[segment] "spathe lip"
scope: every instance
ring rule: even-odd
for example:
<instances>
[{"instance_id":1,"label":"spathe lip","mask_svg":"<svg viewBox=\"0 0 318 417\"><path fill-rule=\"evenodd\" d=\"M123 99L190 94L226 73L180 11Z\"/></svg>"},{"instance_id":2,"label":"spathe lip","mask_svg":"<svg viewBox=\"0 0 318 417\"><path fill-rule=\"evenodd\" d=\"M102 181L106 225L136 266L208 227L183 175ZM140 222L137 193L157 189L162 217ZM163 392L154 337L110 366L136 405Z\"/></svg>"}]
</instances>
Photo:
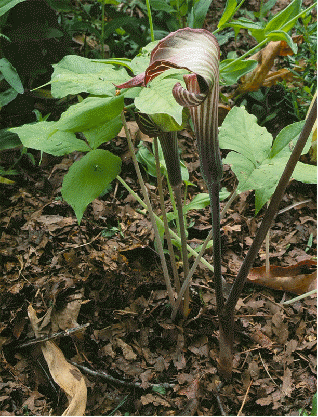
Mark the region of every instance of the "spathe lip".
<instances>
[{"instance_id":1,"label":"spathe lip","mask_svg":"<svg viewBox=\"0 0 318 417\"><path fill-rule=\"evenodd\" d=\"M145 72L136 76L129 81L116 88L126 88L138 86L145 86L160 74L171 68L187 69L190 73L183 76L186 85L186 89L179 83L175 84L172 91L177 103L184 107L188 107L192 118L200 156L201 170L205 180L209 186L213 183L220 181L222 174L222 165L218 142L218 128L217 124L218 118L219 74L219 66L220 50L215 36L211 33L204 29L198 29L184 28L170 34L159 42L151 52L149 65Z\"/></svg>"},{"instance_id":2,"label":"spathe lip","mask_svg":"<svg viewBox=\"0 0 318 417\"><path fill-rule=\"evenodd\" d=\"M149 65L146 71L137 75L127 82L116 86L118 89L140 86L145 86L157 76L167 70L171 68L185 69L196 76L200 87L200 93L206 96L213 86L215 73L218 69L219 59L220 53L218 44L214 35L204 29L199 29L183 28L171 33L160 41L156 46L151 53ZM200 103L204 100L202 96Z\"/></svg>"}]
</instances>

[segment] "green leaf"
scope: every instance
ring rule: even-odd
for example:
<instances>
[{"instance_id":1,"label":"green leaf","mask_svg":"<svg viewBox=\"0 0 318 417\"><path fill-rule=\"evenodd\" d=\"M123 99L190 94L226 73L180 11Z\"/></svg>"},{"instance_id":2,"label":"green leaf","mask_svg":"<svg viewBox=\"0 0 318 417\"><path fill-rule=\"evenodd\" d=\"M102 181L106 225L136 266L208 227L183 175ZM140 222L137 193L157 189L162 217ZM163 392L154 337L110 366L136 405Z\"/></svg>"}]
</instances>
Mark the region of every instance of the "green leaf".
<instances>
[{"instance_id":1,"label":"green leaf","mask_svg":"<svg viewBox=\"0 0 318 417\"><path fill-rule=\"evenodd\" d=\"M152 10L153 9L159 11L164 11L168 13L175 13L178 11L172 7L168 4L166 0L150 0L150 5Z\"/></svg>"},{"instance_id":2,"label":"green leaf","mask_svg":"<svg viewBox=\"0 0 318 417\"><path fill-rule=\"evenodd\" d=\"M0 184L6 184L10 185L15 183L15 181L8 179L4 177L0 176Z\"/></svg>"},{"instance_id":3,"label":"green leaf","mask_svg":"<svg viewBox=\"0 0 318 417\"><path fill-rule=\"evenodd\" d=\"M22 83L18 74L16 70L6 58L2 58L1 60L0 58L0 71L3 75L5 79L10 85L12 87L20 94L24 94L24 89Z\"/></svg>"},{"instance_id":4,"label":"green leaf","mask_svg":"<svg viewBox=\"0 0 318 417\"><path fill-rule=\"evenodd\" d=\"M152 391L158 393L162 395L166 395L166 389L164 387L158 386L153 386L152 389Z\"/></svg>"},{"instance_id":5,"label":"green leaf","mask_svg":"<svg viewBox=\"0 0 318 417\"><path fill-rule=\"evenodd\" d=\"M90 61L94 62L106 64L117 65L125 67L132 71L132 68L130 64L132 60L128 58L110 58L106 59L93 59Z\"/></svg>"},{"instance_id":6,"label":"green leaf","mask_svg":"<svg viewBox=\"0 0 318 417\"><path fill-rule=\"evenodd\" d=\"M97 127L108 122L120 114L123 109L124 103L124 96L118 95L120 96L103 98L95 97L88 97L81 102L70 107L66 112L62 113L61 117L56 126L58 129L76 132L83 132Z\"/></svg>"},{"instance_id":7,"label":"green leaf","mask_svg":"<svg viewBox=\"0 0 318 417\"><path fill-rule=\"evenodd\" d=\"M0 0L0 16L4 15L4 14L12 8L19 3L20 3L26 0Z\"/></svg>"},{"instance_id":8,"label":"green leaf","mask_svg":"<svg viewBox=\"0 0 318 417\"><path fill-rule=\"evenodd\" d=\"M49 5L54 9L57 11L62 12L68 12L72 11L72 6L70 0L46 0Z\"/></svg>"},{"instance_id":9,"label":"green leaf","mask_svg":"<svg viewBox=\"0 0 318 417\"><path fill-rule=\"evenodd\" d=\"M231 85L236 83L242 76L256 68L259 63L255 60L243 60L235 62L235 60L227 59L220 62L220 76L226 85ZM226 66L227 68L223 70Z\"/></svg>"},{"instance_id":10,"label":"green leaf","mask_svg":"<svg viewBox=\"0 0 318 417\"><path fill-rule=\"evenodd\" d=\"M101 144L110 140L114 138L120 131L123 125L120 114L111 120L103 124L89 130L83 132L83 133L92 149L98 148Z\"/></svg>"},{"instance_id":11,"label":"green leaf","mask_svg":"<svg viewBox=\"0 0 318 417\"><path fill-rule=\"evenodd\" d=\"M154 155L147 148L141 144L136 155L137 159L138 162L144 165L148 174L154 177L156 177L157 176L156 171L156 167Z\"/></svg>"},{"instance_id":12,"label":"green leaf","mask_svg":"<svg viewBox=\"0 0 318 417\"><path fill-rule=\"evenodd\" d=\"M237 1L235 0L227 0L227 2L222 15L220 19L217 27L220 29L231 19L234 13L237 6Z\"/></svg>"},{"instance_id":13,"label":"green leaf","mask_svg":"<svg viewBox=\"0 0 318 417\"><path fill-rule=\"evenodd\" d=\"M142 34L141 27L144 23L143 18L137 18L133 16L125 15L118 15L118 17L114 17L108 21L104 28L104 38L106 41L108 37L113 37L113 36L117 29L122 29L130 35L130 40L136 42L138 46L142 40ZM119 84L121 83L116 83Z\"/></svg>"},{"instance_id":14,"label":"green leaf","mask_svg":"<svg viewBox=\"0 0 318 417\"><path fill-rule=\"evenodd\" d=\"M317 393L315 393L315 395L313 397L312 406L312 410L310 415L312 416L316 416L317 414Z\"/></svg>"},{"instance_id":15,"label":"green leaf","mask_svg":"<svg viewBox=\"0 0 318 417\"><path fill-rule=\"evenodd\" d=\"M143 113L151 115L159 113L168 115L174 118L174 119L178 125L182 125L182 112L183 108L177 103L172 93L172 90L175 84L180 81L177 79L162 78L156 77L152 82L148 84L147 88L142 89L139 95L135 100L136 107Z\"/></svg>"},{"instance_id":16,"label":"green leaf","mask_svg":"<svg viewBox=\"0 0 318 417\"><path fill-rule=\"evenodd\" d=\"M212 0L198 0L200 1L196 1L191 9L190 13L188 15L188 25L186 26L193 28L202 28L209 8L211 4Z\"/></svg>"},{"instance_id":17,"label":"green leaf","mask_svg":"<svg viewBox=\"0 0 318 417\"><path fill-rule=\"evenodd\" d=\"M263 3L262 2L260 11L257 15L256 12L254 15L261 19L265 18L267 14L275 4L277 0L268 0L267 3Z\"/></svg>"},{"instance_id":18,"label":"green leaf","mask_svg":"<svg viewBox=\"0 0 318 417\"><path fill-rule=\"evenodd\" d=\"M141 144L138 151L136 156L138 161L139 162L144 165L148 174L154 177L157 177L155 158L152 152L149 151L146 147ZM167 170L165 161L160 141L158 141L158 149L159 157L161 172L168 178ZM180 161L181 175L183 181L187 182L189 179L189 173L187 168L182 161Z\"/></svg>"},{"instance_id":19,"label":"green leaf","mask_svg":"<svg viewBox=\"0 0 318 417\"><path fill-rule=\"evenodd\" d=\"M134 74L139 74L145 71L149 65L151 51L153 50L158 43L158 41L154 41L149 43L149 44L142 48L141 53L139 54L131 61L130 66Z\"/></svg>"},{"instance_id":20,"label":"green leaf","mask_svg":"<svg viewBox=\"0 0 318 417\"><path fill-rule=\"evenodd\" d=\"M295 145L303 127L306 121L300 121L302 122L297 122L287 126L281 130L274 140L271 150L270 155L270 159L279 154L282 155L287 155L289 156ZM302 153L302 154L306 154L309 150L311 143L308 141Z\"/></svg>"},{"instance_id":21,"label":"green leaf","mask_svg":"<svg viewBox=\"0 0 318 417\"><path fill-rule=\"evenodd\" d=\"M292 38L285 32L280 30L277 30L273 31L266 36L266 39L269 41L285 41L292 50L294 54L297 54L298 48L297 49L297 44L293 42Z\"/></svg>"},{"instance_id":22,"label":"green leaf","mask_svg":"<svg viewBox=\"0 0 318 417\"><path fill-rule=\"evenodd\" d=\"M74 55L67 55L57 64L53 65L54 69L51 79L51 92L53 97L62 98L69 94L89 93L94 95L113 96L115 93L115 86L123 83L129 80L129 76L124 68L114 69L111 65L82 57Z\"/></svg>"},{"instance_id":23,"label":"green leaf","mask_svg":"<svg viewBox=\"0 0 318 417\"><path fill-rule=\"evenodd\" d=\"M272 140L271 134L267 132L266 128L257 125L257 118L253 115L249 114L243 107L234 107L228 114L222 125L219 138L221 149L230 149L236 152L252 163L256 167L262 161L269 156Z\"/></svg>"},{"instance_id":24,"label":"green leaf","mask_svg":"<svg viewBox=\"0 0 318 417\"><path fill-rule=\"evenodd\" d=\"M77 218L79 224L88 204L98 197L116 176L120 173L121 167L121 159L107 150L97 149L87 153L81 160L75 162L64 177L63 184L61 191L63 197L67 203L71 205Z\"/></svg>"},{"instance_id":25,"label":"green leaf","mask_svg":"<svg viewBox=\"0 0 318 417\"><path fill-rule=\"evenodd\" d=\"M264 30L266 35L275 30L278 30L282 28L286 33L293 27L295 23L292 19L300 13L302 0L295 0L277 14L267 23Z\"/></svg>"},{"instance_id":26,"label":"green leaf","mask_svg":"<svg viewBox=\"0 0 318 417\"><path fill-rule=\"evenodd\" d=\"M25 147L43 151L44 152L57 156L64 155L74 151L81 151L85 152L90 150L89 146L83 141L76 138L75 134L71 132L65 132L57 130L57 122L40 122L35 124L26 124L22 126L10 129L10 132L16 133Z\"/></svg>"},{"instance_id":27,"label":"green leaf","mask_svg":"<svg viewBox=\"0 0 318 417\"><path fill-rule=\"evenodd\" d=\"M199 193L188 203L183 206L183 213L184 215L188 213L189 211L194 210L199 210L203 209L209 205L210 205L210 198L208 193ZM224 188L223 187L220 191L219 195L220 201L221 201L227 198L231 194ZM170 221L176 218L175 212L171 212L167 214L167 216L168 221Z\"/></svg>"},{"instance_id":28,"label":"green leaf","mask_svg":"<svg viewBox=\"0 0 318 417\"><path fill-rule=\"evenodd\" d=\"M11 149L22 145L18 135L6 129L1 129L0 132L0 150Z\"/></svg>"},{"instance_id":29,"label":"green leaf","mask_svg":"<svg viewBox=\"0 0 318 417\"><path fill-rule=\"evenodd\" d=\"M225 24L225 27L231 27L234 29L236 36L240 30L241 29L248 29L257 40L259 42L261 42L264 38L264 28L261 22L255 22L249 19L245 18L239 18L229 23Z\"/></svg>"},{"instance_id":30,"label":"green leaf","mask_svg":"<svg viewBox=\"0 0 318 417\"><path fill-rule=\"evenodd\" d=\"M313 165L305 164L301 162L298 162L296 166L292 175L292 178L303 183L308 184L317 184L317 167Z\"/></svg>"},{"instance_id":31,"label":"green leaf","mask_svg":"<svg viewBox=\"0 0 318 417\"><path fill-rule=\"evenodd\" d=\"M209 193L199 193L190 202L185 205L183 209L184 213L186 213L191 210L198 210L203 209L209 205L210 203ZM222 188L219 194L219 197L221 201L227 198L230 194L225 188Z\"/></svg>"},{"instance_id":32,"label":"green leaf","mask_svg":"<svg viewBox=\"0 0 318 417\"><path fill-rule=\"evenodd\" d=\"M6 106L8 104L12 101L17 97L18 93L14 88L11 87L6 90L2 92L0 92L0 107Z\"/></svg>"},{"instance_id":33,"label":"green leaf","mask_svg":"<svg viewBox=\"0 0 318 417\"><path fill-rule=\"evenodd\" d=\"M220 132L219 139L221 148L233 150L227 156L224 162L231 166L239 181L238 188L240 191L255 190L255 204L256 214L272 195L284 170L294 146L298 138L304 122L298 122L283 129L275 140L272 149L272 138L268 131L263 127L258 126L256 117L250 114L243 108L234 107L229 113L223 123ZM296 180L308 183L317 183L317 178L316 167L312 167L298 162L292 176ZM310 136L304 152L306 152L311 142Z\"/></svg>"}]
</instances>

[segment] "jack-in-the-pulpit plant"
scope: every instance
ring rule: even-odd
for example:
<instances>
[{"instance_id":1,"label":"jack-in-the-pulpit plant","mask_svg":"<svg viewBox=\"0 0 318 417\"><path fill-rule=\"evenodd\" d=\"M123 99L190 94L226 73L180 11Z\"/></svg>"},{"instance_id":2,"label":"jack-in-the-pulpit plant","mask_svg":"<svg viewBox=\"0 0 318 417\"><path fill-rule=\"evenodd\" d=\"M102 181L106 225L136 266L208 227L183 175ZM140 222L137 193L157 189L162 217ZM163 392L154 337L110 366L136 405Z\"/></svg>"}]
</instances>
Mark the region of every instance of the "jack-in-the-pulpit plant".
<instances>
[{"instance_id":1,"label":"jack-in-the-pulpit plant","mask_svg":"<svg viewBox=\"0 0 318 417\"><path fill-rule=\"evenodd\" d=\"M218 109L219 87L219 59L220 55L218 43L214 35L203 29L184 28L170 34L158 43L151 53L150 64L144 73L138 75L127 83L117 86L121 88L133 87L139 85L147 86L152 80L165 71L172 68L183 68L190 72L183 76L186 85L186 89L180 83L176 83L173 89L173 94L176 100L181 106L189 108L199 151L201 170L209 191L211 206L213 230L214 278L216 293L218 314L223 309L224 303L222 287L220 233L219 204L219 196L220 182L222 175L222 166L218 141ZM177 172L173 172L174 167L169 172L169 168L178 165L172 161L177 152L164 152L169 146L169 135L158 135L165 139L161 141L167 165L169 179L173 182ZM188 273L188 268L184 269L185 280L172 315L175 318L178 307L189 285L189 280L186 280ZM169 127L164 125L164 120L160 125L161 131L168 131ZM173 139L170 138L171 142L170 149L174 148ZM182 182L173 185L180 187Z\"/></svg>"}]
</instances>

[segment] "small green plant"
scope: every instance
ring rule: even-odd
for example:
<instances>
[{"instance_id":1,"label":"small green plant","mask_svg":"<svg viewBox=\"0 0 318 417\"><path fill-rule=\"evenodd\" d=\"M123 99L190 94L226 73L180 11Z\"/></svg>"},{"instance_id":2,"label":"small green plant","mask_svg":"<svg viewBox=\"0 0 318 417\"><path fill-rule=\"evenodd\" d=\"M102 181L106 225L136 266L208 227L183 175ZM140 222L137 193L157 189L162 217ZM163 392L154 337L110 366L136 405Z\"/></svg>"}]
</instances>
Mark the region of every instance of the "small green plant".
<instances>
[{"instance_id":1,"label":"small green plant","mask_svg":"<svg viewBox=\"0 0 318 417\"><path fill-rule=\"evenodd\" d=\"M299 416L317 416L317 393L313 396L312 405L312 409L309 415L306 410L299 410Z\"/></svg>"},{"instance_id":2,"label":"small green plant","mask_svg":"<svg viewBox=\"0 0 318 417\"><path fill-rule=\"evenodd\" d=\"M316 100L306 121L290 127L279 135L272 146L267 131L257 126L254 119L242 109L233 109L221 131L220 139L223 147L232 150L227 158L239 178L239 190L257 189L257 211L272 196L271 201L252 245L233 284L230 294L226 300L223 293L221 269L220 222L219 206L222 165L219 148L217 120L219 89L219 75L224 84L231 84L257 65L256 61L244 59L271 40L285 40L292 49L296 48L288 34L299 17L306 16L313 6L301 12L301 1L295 0L285 9L270 20L253 26L245 21L230 21L238 6L236 0L228 0L217 31L227 27L249 29L259 42L257 46L239 58L220 61L219 48L215 35L203 29L184 28L171 33L159 42L153 42L143 49L140 55L133 59L119 59L97 60L68 55L54 67L51 83L52 96L60 98L71 95L90 94L85 98L79 97L79 103L71 106L57 122L42 121L33 125L25 125L11 130L18 134L24 146L61 156L74 151L85 152L84 156L73 164L63 181L62 196L73 207L79 223L88 204L101 194L116 177L148 211L153 225L158 253L160 257L172 312L172 320L176 317L180 304L185 317L188 313L189 298L187 294L193 273L209 241L213 236L214 279L220 328L219 344L220 348L219 372L226 379L231 378L232 368L234 323L234 310L250 268L269 229L289 180L295 168L296 175L302 175L300 166L296 164L306 144L315 119ZM187 124L192 121L200 155L201 171L208 187L212 218L212 229L199 254L189 248L186 241L181 193L182 179L177 142L177 132ZM134 111L141 130L154 137L154 152L159 191L164 214L163 198L160 183L161 174L158 138L161 145L168 177L176 202L176 218L180 232L180 237L170 230L167 218L159 219L153 211L140 170L124 112L126 99L134 100L134 105L129 108ZM108 142L118 133L123 125L137 174L144 201L139 198L119 176L121 165L120 158L100 146ZM180 278L173 264L175 257L169 243L170 235L180 243L183 265L183 282ZM174 272L174 283L170 278L161 240L158 223L164 228ZM188 250L197 258L190 269L188 258ZM132 78L126 73L125 67L137 76ZM270 187L266 187L265 181L271 175ZM296 142L290 147L290 134ZM246 123L252 124L250 131L246 131ZM178 294L175 300L173 284ZM150 7L148 3L149 18L151 23ZM240 132L240 140L235 139ZM116 92L115 85L121 90Z\"/></svg>"}]
</instances>

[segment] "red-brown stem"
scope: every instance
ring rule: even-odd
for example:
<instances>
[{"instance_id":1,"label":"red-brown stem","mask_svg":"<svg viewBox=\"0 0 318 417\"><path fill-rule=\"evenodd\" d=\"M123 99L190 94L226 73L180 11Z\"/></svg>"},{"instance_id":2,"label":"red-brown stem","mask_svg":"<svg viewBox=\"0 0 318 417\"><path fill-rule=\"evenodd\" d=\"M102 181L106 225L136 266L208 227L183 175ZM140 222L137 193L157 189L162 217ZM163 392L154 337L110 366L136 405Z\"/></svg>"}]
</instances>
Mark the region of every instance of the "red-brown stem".
<instances>
[{"instance_id":1,"label":"red-brown stem","mask_svg":"<svg viewBox=\"0 0 318 417\"><path fill-rule=\"evenodd\" d=\"M184 279L187 278L189 271L188 252L187 250L186 233L184 222L182 204L182 198L181 194L182 180L178 149L177 132L162 132L159 136L159 138L162 148L166 164L169 181L174 191L176 200L180 232L181 244L181 250L183 265ZM187 289L184 296L183 315L187 317L189 310L189 289Z\"/></svg>"},{"instance_id":2,"label":"red-brown stem","mask_svg":"<svg viewBox=\"0 0 318 417\"><path fill-rule=\"evenodd\" d=\"M217 307L217 314L220 314L224 306L224 302L222 286L221 258L221 250L220 227L219 192L220 186L220 182L213 182L208 186L209 190L211 205L212 222L213 234L213 255L214 277L214 282L216 295Z\"/></svg>"},{"instance_id":3,"label":"red-brown stem","mask_svg":"<svg viewBox=\"0 0 318 417\"><path fill-rule=\"evenodd\" d=\"M158 136L161 144L167 169L169 181L172 187L181 185L182 181L180 165L180 160L178 151L178 147L177 132L161 132Z\"/></svg>"},{"instance_id":4,"label":"red-brown stem","mask_svg":"<svg viewBox=\"0 0 318 417\"><path fill-rule=\"evenodd\" d=\"M317 100L315 100L298 140L278 184L253 242L243 262L239 272L234 282L227 300L219 315L220 321L220 350L219 373L226 379L230 379L232 371L233 349L234 329L234 310L237 302L240 296L248 275L250 269L256 257L277 212L286 188L303 149L306 144L316 118L317 110Z\"/></svg>"}]
</instances>

